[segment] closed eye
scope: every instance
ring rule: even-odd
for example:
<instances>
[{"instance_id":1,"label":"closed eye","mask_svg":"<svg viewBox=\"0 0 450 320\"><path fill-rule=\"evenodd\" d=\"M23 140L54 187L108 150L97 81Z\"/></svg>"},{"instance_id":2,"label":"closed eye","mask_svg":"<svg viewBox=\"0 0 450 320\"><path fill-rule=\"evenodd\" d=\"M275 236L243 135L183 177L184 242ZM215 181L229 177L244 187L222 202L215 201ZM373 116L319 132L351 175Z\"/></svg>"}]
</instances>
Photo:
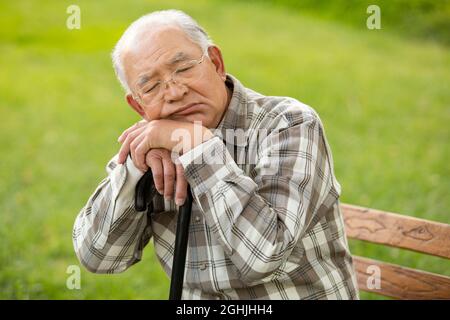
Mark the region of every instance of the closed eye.
<instances>
[{"instance_id":1,"label":"closed eye","mask_svg":"<svg viewBox=\"0 0 450 320\"><path fill-rule=\"evenodd\" d=\"M187 71L193 67L192 65L188 66L185 66L180 68L176 70L176 73L184 72Z\"/></svg>"},{"instance_id":2,"label":"closed eye","mask_svg":"<svg viewBox=\"0 0 450 320\"><path fill-rule=\"evenodd\" d=\"M154 90L159 84L160 83L156 83L150 87L144 92L146 94Z\"/></svg>"}]
</instances>

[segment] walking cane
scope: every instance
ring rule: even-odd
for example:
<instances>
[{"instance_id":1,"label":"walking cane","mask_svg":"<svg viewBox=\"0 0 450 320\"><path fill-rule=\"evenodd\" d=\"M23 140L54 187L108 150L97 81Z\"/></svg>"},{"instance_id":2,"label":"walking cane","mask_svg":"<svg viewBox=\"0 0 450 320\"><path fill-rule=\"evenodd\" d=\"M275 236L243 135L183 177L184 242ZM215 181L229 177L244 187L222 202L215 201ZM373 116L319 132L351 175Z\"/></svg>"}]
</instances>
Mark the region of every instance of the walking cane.
<instances>
[{"instance_id":1,"label":"walking cane","mask_svg":"<svg viewBox=\"0 0 450 320\"><path fill-rule=\"evenodd\" d=\"M192 194L188 185L187 193L187 197L185 202L179 209L176 232L175 245L172 269L170 288L169 300L181 300L184 276L186 254L188 241L189 224L191 215L192 203ZM135 209L138 211L144 211L151 212L153 209L152 204L152 200L157 191L154 185L152 174L150 168L139 181L137 184L135 194Z\"/></svg>"}]
</instances>

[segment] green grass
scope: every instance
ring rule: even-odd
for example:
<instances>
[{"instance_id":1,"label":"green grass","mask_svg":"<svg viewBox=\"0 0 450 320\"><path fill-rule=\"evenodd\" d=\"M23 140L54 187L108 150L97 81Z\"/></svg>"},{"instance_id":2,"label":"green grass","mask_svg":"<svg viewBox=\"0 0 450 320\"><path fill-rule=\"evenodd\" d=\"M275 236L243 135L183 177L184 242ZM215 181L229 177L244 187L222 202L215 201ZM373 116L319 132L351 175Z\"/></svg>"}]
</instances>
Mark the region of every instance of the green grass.
<instances>
[{"instance_id":1,"label":"green grass","mask_svg":"<svg viewBox=\"0 0 450 320\"><path fill-rule=\"evenodd\" d=\"M109 56L110 51L128 24L144 13L157 9L175 7L186 11L198 20L222 49L228 72L234 74L247 86L268 95L290 95L314 107L322 117L334 157L336 175L342 186L344 202L404 213L414 216L449 223L449 152L450 54L447 46L402 37L386 30L372 31L310 16L297 11L266 4L207 1L188 3L181 1L77 1L81 8L82 29L71 31L65 28L66 10L71 1L44 1L36 2L16 0L0 3L0 152L0 298L37 299L165 299L168 295L168 279L157 262L151 245L145 249L143 261L120 275L94 275L82 270L81 290L66 289L67 266L79 265L72 248L71 235L74 218L105 173L104 165L118 149L117 136L138 118L125 103L122 91L114 76ZM450 262L414 253L351 241L352 253L450 275ZM376 298L370 294L363 298Z\"/></svg>"},{"instance_id":2,"label":"green grass","mask_svg":"<svg viewBox=\"0 0 450 320\"><path fill-rule=\"evenodd\" d=\"M450 45L450 2L446 0L334 0L328 1L306 0L248 0L257 3L265 2L273 4L293 10L314 15L324 19L328 19L359 28L365 27L368 16L367 9L370 5L376 5L380 8L382 29L411 38L415 38L440 43L446 45Z\"/></svg>"}]
</instances>

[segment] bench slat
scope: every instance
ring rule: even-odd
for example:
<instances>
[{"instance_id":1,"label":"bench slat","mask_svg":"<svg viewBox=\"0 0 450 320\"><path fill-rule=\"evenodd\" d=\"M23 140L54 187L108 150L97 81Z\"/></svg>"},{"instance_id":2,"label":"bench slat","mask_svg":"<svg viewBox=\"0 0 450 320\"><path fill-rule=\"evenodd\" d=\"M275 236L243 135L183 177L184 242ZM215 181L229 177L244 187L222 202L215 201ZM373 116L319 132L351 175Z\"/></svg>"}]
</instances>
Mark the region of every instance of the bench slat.
<instances>
[{"instance_id":1,"label":"bench slat","mask_svg":"<svg viewBox=\"0 0 450 320\"><path fill-rule=\"evenodd\" d=\"M398 299L450 299L450 277L430 273L383 262L356 256L353 256L355 269L358 281L359 289L363 291L370 292ZM380 271L381 278L380 285L380 289L369 289L367 285L369 276L374 276L373 270L369 268L371 266L378 266ZM372 277L369 281L369 285L374 284Z\"/></svg>"},{"instance_id":2,"label":"bench slat","mask_svg":"<svg viewBox=\"0 0 450 320\"><path fill-rule=\"evenodd\" d=\"M352 238L395 247L407 249L446 258L450 258L450 225L416 218L398 214L361 207L345 204L341 204L347 236Z\"/></svg>"}]
</instances>

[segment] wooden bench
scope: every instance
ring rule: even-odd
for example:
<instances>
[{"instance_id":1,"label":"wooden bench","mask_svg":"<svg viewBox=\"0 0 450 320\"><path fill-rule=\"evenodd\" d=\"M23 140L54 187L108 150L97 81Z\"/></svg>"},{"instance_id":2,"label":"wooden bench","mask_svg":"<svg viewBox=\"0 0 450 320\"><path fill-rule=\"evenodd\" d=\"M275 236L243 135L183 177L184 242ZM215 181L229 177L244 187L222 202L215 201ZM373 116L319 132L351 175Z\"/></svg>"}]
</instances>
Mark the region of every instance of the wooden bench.
<instances>
[{"instance_id":1,"label":"wooden bench","mask_svg":"<svg viewBox=\"0 0 450 320\"><path fill-rule=\"evenodd\" d=\"M349 238L405 249L440 257L446 259L450 259L450 225L382 211L345 204L341 204L347 236ZM398 299L450 299L450 277L388 263L363 257L354 256L354 264L360 291L370 292ZM379 285L374 289L373 282L374 271L379 270L380 280Z\"/></svg>"}]
</instances>

